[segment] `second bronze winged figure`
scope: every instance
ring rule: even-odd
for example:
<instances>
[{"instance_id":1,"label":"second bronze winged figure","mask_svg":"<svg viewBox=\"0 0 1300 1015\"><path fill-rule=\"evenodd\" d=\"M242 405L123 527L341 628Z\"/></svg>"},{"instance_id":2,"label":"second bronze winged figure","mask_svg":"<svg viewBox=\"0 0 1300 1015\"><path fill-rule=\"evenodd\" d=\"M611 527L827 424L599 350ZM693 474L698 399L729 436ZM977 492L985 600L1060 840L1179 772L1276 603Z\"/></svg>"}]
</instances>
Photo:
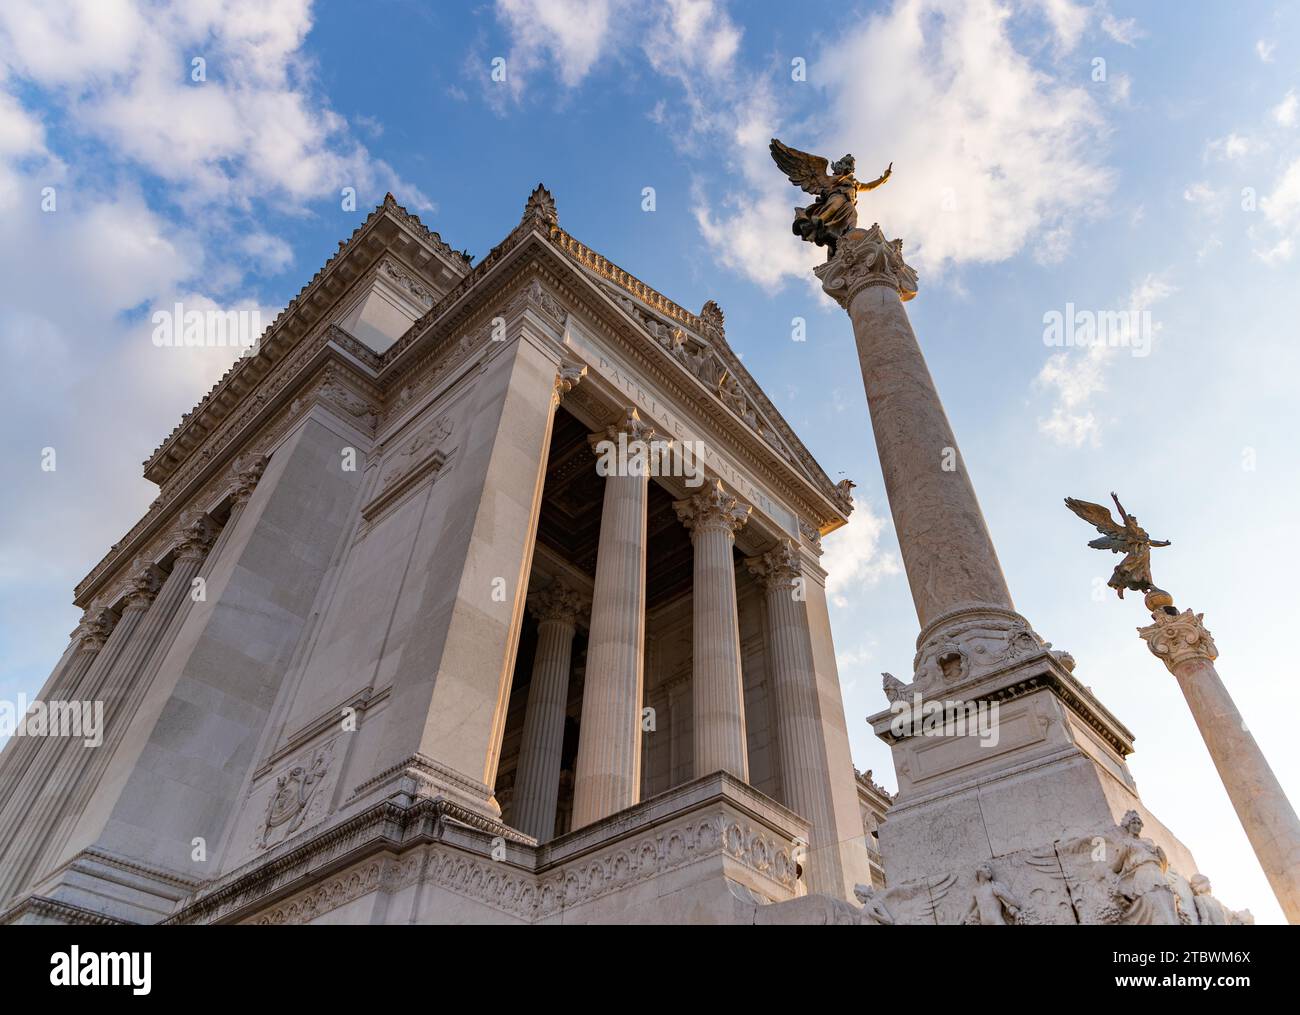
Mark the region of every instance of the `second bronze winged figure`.
<instances>
[{"instance_id":1,"label":"second bronze winged figure","mask_svg":"<svg viewBox=\"0 0 1300 1015\"><path fill-rule=\"evenodd\" d=\"M1144 592L1164 592L1152 583L1150 547L1164 547L1172 544L1168 541L1152 540L1147 532L1139 526L1137 517L1126 512L1116 495L1111 493L1123 521L1122 525L1116 522L1106 506L1067 497L1064 502L1072 512L1096 527L1103 537L1089 541L1089 547L1125 554L1124 559L1116 566L1108 583L1122 600L1125 589Z\"/></svg>"},{"instance_id":2,"label":"second bronze winged figure","mask_svg":"<svg viewBox=\"0 0 1300 1015\"><path fill-rule=\"evenodd\" d=\"M791 232L807 241L828 247L828 256L834 256L838 239L857 225L856 199L858 193L872 190L886 182L892 174L892 163L878 179L863 183L855 179L855 159L850 153L828 166L828 160L787 146L774 137L770 143L770 152L777 165L791 182L816 198L814 204L797 209Z\"/></svg>"}]
</instances>

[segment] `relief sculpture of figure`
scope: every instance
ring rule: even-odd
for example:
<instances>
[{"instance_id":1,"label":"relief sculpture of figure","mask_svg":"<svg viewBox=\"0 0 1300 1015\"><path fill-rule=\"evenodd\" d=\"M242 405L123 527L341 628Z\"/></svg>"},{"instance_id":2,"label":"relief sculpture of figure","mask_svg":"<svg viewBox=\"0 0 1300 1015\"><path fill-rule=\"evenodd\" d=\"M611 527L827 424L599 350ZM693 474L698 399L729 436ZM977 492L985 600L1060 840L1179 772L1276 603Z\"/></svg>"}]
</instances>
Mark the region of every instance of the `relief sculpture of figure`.
<instances>
[{"instance_id":1,"label":"relief sculpture of figure","mask_svg":"<svg viewBox=\"0 0 1300 1015\"><path fill-rule=\"evenodd\" d=\"M855 178L855 159L850 153L828 166L828 160L787 146L774 137L770 143L770 152L776 164L791 182L816 198L813 205L797 209L791 231L802 239L828 248L828 257L833 257L839 238L857 226L856 202L858 193L873 190L887 181L892 173L892 162L878 179L863 184Z\"/></svg>"},{"instance_id":2,"label":"relief sculpture of figure","mask_svg":"<svg viewBox=\"0 0 1300 1015\"><path fill-rule=\"evenodd\" d=\"M1012 895L1008 887L995 877L991 864L983 862L975 870L976 883L970 908L964 921L967 925L1007 925L1015 922L1022 909L1021 903Z\"/></svg>"},{"instance_id":3,"label":"relief sculpture of figure","mask_svg":"<svg viewBox=\"0 0 1300 1015\"><path fill-rule=\"evenodd\" d=\"M1234 915L1227 907L1212 895L1212 886L1209 877L1198 873L1191 878L1190 885L1194 896L1196 921L1197 925L1212 925L1219 926L1232 924Z\"/></svg>"},{"instance_id":4,"label":"relief sculpture of figure","mask_svg":"<svg viewBox=\"0 0 1300 1015\"><path fill-rule=\"evenodd\" d=\"M1107 584L1116 590L1119 598L1123 598L1125 589L1144 592L1163 592L1152 583L1150 547L1164 547L1172 544L1168 541L1152 540L1147 532L1139 526L1137 517L1126 512L1113 492L1112 497L1124 523L1116 523L1108 508L1102 505L1066 497L1064 501L1070 510L1097 528L1103 538L1091 540L1088 544L1092 548L1127 554L1115 568Z\"/></svg>"},{"instance_id":5,"label":"relief sculpture of figure","mask_svg":"<svg viewBox=\"0 0 1300 1015\"><path fill-rule=\"evenodd\" d=\"M1117 892L1126 904L1118 922L1126 924L1153 925L1176 925L1181 924L1174 895L1166 880L1168 861L1163 849L1151 840L1141 837L1143 823L1136 811L1130 810L1125 814L1121 827L1125 834L1118 843L1111 869L1118 877Z\"/></svg>"}]
</instances>

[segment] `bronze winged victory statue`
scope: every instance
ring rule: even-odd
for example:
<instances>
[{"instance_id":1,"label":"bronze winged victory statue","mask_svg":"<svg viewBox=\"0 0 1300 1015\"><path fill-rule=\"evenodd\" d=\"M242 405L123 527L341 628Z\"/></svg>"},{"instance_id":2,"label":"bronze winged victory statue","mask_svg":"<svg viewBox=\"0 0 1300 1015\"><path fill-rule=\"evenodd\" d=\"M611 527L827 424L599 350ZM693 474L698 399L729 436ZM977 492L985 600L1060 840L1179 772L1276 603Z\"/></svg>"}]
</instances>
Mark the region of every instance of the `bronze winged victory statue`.
<instances>
[{"instance_id":1,"label":"bronze winged victory statue","mask_svg":"<svg viewBox=\"0 0 1300 1015\"><path fill-rule=\"evenodd\" d=\"M859 182L855 176L855 161L853 155L847 154L828 166L828 160L787 146L774 137L770 143L770 152L777 165L791 182L816 198L813 205L797 209L791 232L805 240L828 247L828 257L833 257L839 238L857 225L856 199L858 193L872 190L886 182L892 174L892 162L880 177L867 183Z\"/></svg>"},{"instance_id":2,"label":"bronze winged victory statue","mask_svg":"<svg viewBox=\"0 0 1300 1015\"><path fill-rule=\"evenodd\" d=\"M1089 547L1125 554L1124 558L1115 568L1107 584L1116 590L1119 597L1123 598L1125 589L1136 591L1164 593L1152 583L1150 548L1171 546L1169 541L1152 540L1147 532L1139 526L1137 517L1126 512L1114 492L1112 497L1124 523L1117 523L1106 506L1067 497L1064 501L1070 510L1097 528L1103 537L1089 541Z\"/></svg>"}]
</instances>

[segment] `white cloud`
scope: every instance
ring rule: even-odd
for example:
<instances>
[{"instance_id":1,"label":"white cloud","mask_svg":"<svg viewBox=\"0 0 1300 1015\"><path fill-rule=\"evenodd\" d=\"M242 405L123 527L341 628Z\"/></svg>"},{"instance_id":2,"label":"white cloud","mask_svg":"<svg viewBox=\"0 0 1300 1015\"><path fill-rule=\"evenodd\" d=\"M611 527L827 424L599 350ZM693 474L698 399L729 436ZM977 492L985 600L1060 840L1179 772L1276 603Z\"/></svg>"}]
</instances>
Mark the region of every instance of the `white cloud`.
<instances>
[{"instance_id":1,"label":"white cloud","mask_svg":"<svg viewBox=\"0 0 1300 1015\"><path fill-rule=\"evenodd\" d=\"M1256 42L1256 51L1257 55L1262 62L1269 63L1273 62L1276 43L1270 40L1261 39Z\"/></svg>"},{"instance_id":2,"label":"white cloud","mask_svg":"<svg viewBox=\"0 0 1300 1015\"><path fill-rule=\"evenodd\" d=\"M1031 245L1043 260L1059 259L1067 250L1074 220L1097 210L1113 183L1113 174L1097 160L1104 125L1095 102L1084 89L1057 82L1018 51L1012 41L1007 8L988 0L955 8L928 0L898 0L890 11L851 28L824 51L809 76L826 92L826 114L818 128L782 128L785 143L831 157L853 151L863 178L875 177L891 159L896 171L888 185L860 199L863 222L881 221L889 235L905 237L910 262L931 269L952 263L1000 261ZM810 200L789 186L771 166L765 143L779 125L778 111L769 106L759 128L736 137L745 188L730 186L719 206L697 200L696 217L718 260L769 286L784 277L803 275L823 254L773 242L773 236L789 233L792 205Z\"/></svg>"},{"instance_id":3,"label":"white cloud","mask_svg":"<svg viewBox=\"0 0 1300 1015\"><path fill-rule=\"evenodd\" d=\"M1252 139L1238 134L1233 131L1224 137L1213 140L1207 145L1206 156L1220 159L1233 160L1240 159L1255 149L1256 145Z\"/></svg>"},{"instance_id":4,"label":"white cloud","mask_svg":"<svg viewBox=\"0 0 1300 1015\"><path fill-rule=\"evenodd\" d=\"M1091 13L1088 7L1075 3L1071 0L1040 0L1043 12L1054 32L1061 48L1067 52L1075 48L1085 32Z\"/></svg>"},{"instance_id":5,"label":"white cloud","mask_svg":"<svg viewBox=\"0 0 1300 1015\"><path fill-rule=\"evenodd\" d=\"M1300 110L1300 102L1294 89L1287 92L1283 99L1271 112L1273 119L1280 125L1289 127L1295 124L1298 110Z\"/></svg>"},{"instance_id":6,"label":"white cloud","mask_svg":"<svg viewBox=\"0 0 1300 1015\"><path fill-rule=\"evenodd\" d=\"M11 76L52 94L67 111L71 126L175 187L182 204L246 204L254 199L279 198L293 205L336 195L346 185L375 200L388 188L422 210L432 204L352 136L345 121L314 93L311 67L299 50L312 24L309 0L291 0L271 6L247 0L211 0L205 3L149 4L128 0L69 5L13 0L0 7L0 63ZM205 80L194 81L193 59L203 59Z\"/></svg>"},{"instance_id":7,"label":"white cloud","mask_svg":"<svg viewBox=\"0 0 1300 1015\"><path fill-rule=\"evenodd\" d=\"M866 499L854 498L854 510L847 525L824 538L821 565L827 572L826 590L830 602L839 608L848 605L850 595L877 583L881 578L900 573L901 568L897 556L881 549L880 540L887 524L886 518L876 514Z\"/></svg>"},{"instance_id":8,"label":"white cloud","mask_svg":"<svg viewBox=\"0 0 1300 1015\"><path fill-rule=\"evenodd\" d=\"M1065 349L1051 354L1035 378L1034 386L1051 392L1054 402L1048 416L1038 419L1039 431L1055 443L1072 448L1100 445L1102 429L1092 403L1107 387L1107 374L1117 355L1138 349L1153 336L1132 333L1132 318L1125 314L1116 334L1107 336L1108 340ZM1124 306L1116 309L1140 314L1178 291L1163 275L1149 274L1133 287ZM1152 322L1152 333L1160 331L1160 324Z\"/></svg>"},{"instance_id":9,"label":"white cloud","mask_svg":"<svg viewBox=\"0 0 1300 1015\"><path fill-rule=\"evenodd\" d=\"M506 58L506 87L513 100L520 100L530 77L544 66L550 65L564 84L571 88L580 84L613 43L611 26L615 12L623 6L618 0L496 0L497 18L511 37L511 48Z\"/></svg>"},{"instance_id":10,"label":"white cloud","mask_svg":"<svg viewBox=\"0 0 1300 1015\"><path fill-rule=\"evenodd\" d=\"M1208 182L1198 181L1188 185L1184 190L1183 197L1185 201L1195 204L1205 204L1214 199L1215 192Z\"/></svg>"},{"instance_id":11,"label":"white cloud","mask_svg":"<svg viewBox=\"0 0 1300 1015\"><path fill-rule=\"evenodd\" d=\"M1144 37L1146 33L1140 28L1134 18L1119 19L1107 12L1101 19L1101 30L1113 40L1124 45L1133 46L1137 40Z\"/></svg>"}]
</instances>

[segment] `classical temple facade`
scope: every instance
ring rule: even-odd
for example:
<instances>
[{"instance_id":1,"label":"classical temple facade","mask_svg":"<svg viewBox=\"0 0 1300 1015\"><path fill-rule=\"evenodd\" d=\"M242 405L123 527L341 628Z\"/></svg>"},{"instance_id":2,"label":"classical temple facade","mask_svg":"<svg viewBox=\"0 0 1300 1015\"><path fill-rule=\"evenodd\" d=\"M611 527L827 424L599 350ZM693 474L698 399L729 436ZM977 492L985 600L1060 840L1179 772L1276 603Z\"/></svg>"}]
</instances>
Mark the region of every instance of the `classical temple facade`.
<instances>
[{"instance_id":1,"label":"classical temple facade","mask_svg":"<svg viewBox=\"0 0 1300 1015\"><path fill-rule=\"evenodd\" d=\"M846 903L857 884L884 884L876 833L890 798L853 770L819 561L821 536L844 524L853 502L819 467L728 346L718 306L686 311L560 229L552 196L539 186L515 229L475 267L388 197L144 464L160 496L74 592L84 616L40 699L103 701L105 742L94 750L66 738L14 737L0 758L0 904L6 922L733 922L738 912L811 894Z\"/></svg>"}]
</instances>

